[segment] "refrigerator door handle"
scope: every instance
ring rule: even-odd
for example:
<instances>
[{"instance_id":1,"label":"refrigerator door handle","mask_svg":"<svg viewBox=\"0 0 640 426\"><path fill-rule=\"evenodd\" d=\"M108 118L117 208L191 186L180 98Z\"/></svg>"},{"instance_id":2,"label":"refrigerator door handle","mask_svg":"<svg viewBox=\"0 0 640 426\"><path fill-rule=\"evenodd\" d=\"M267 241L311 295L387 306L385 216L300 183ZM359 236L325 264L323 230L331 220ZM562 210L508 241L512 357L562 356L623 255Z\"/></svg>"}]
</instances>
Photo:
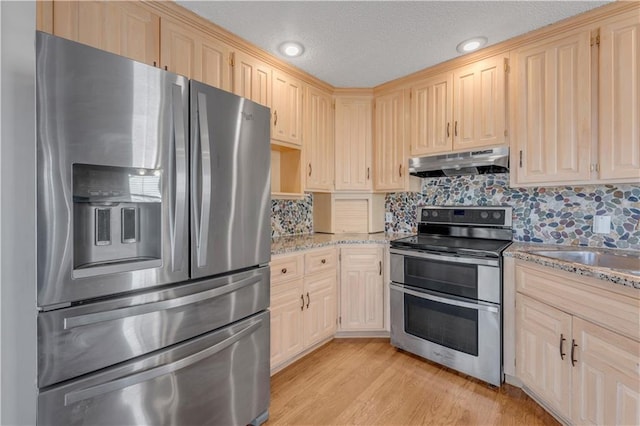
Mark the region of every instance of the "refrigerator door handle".
<instances>
[{"instance_id":1,"label":"refrigerator door handle","mask_svg":"<svg viewBox=\"0 0 640 426\"><path fill-rule=\"evenodd\" d=\"M260 319L241 330L224 340L203 350L171 363L160 366L138 373L127 376L83 389L67 393L64 397L64 404L67 406L83 400L96 397L112 391L119 390L163 376L194 364L219 352L232 345L255 331L262 326L263 319Z\"/></svg>"},{"instance_id":2,"label":"refrigerator door handle","mask_svg":"<svg viewBox=\"0 0 640 426\"><path fill-rule=\"evenodd\" d=\"M142 315L149 313L171 309L187 305L222 296L223 295L234 292L244 287L258 283L262 281L263 277L260 275L250 277L228 285L181 297L158 302L144 304L127 308L122 308L72 317L64 318L63 323L64 330L68 330L77 327L91 325L98 323Z\"/></svg>"},{"instance_id":3,"label":"refrigerator door handle","mask_svg":"<svg viewBox=\"0 0 640 426\"><path fill-rule=\"evenodd\" d=\"M197 230L197 267L204 267L207 263L207 257L208 241L211 201L211 152L207 110L206 95L203 93L198 93L198 115L200 135L200 153L202 166L201 175L201 208L199 226Z\"/></svg>"},{"instance_id":4,"label":"refrigerator door handle","mask_svg":"<svg viewBox=\"0 0 640 426\"><path fill-rule=\"evenodd\" d=\"M175 177L173 190L175 191L174 202L172 230L172 268L174 271L181 270L183 265L185 220L186 212L187 200L186 153L185 125L183 113L184 108L181 102L183 87L174 83L172 90L172 101L174 132L174 159L175 163L170 162L170 175Z\"/></svg>"}]
</instances>

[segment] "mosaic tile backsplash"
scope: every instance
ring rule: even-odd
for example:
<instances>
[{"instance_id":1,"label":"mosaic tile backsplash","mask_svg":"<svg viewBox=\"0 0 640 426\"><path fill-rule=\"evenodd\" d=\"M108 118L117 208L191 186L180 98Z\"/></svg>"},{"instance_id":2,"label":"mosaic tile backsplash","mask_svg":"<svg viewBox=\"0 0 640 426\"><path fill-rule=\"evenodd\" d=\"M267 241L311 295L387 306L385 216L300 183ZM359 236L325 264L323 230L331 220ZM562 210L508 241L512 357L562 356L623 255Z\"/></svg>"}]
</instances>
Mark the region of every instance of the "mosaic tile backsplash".
<instances>
[{"instance_id":1,"label":"mosaic tile backsplash","mask_svg":"<svg viewBox=\"0 0 640 426\"><path fill-rule=\"evenodd\" d=\"M313 232L313 228L312 223L313 219L312 200L312 194L306 193L304 200L272 200L271 223L271 234L272 238L286 235L307 234Z\"/></svg>"},{"instance_id":2,"label":"mosaic tile backsplash","mask_svg":"<svg viewBox=\"0 0 640 426\"><path fill-rule=\"evenodd\" d=\"M389 232L417 232L416 207L428 205L504 205L513 207L514 223L514 241L549 243L568 245L630 249L640 250L640 184L566 186L551 188L509 188L509 174L480 175L423 179L421 193L406 192L387 194L385 210L393 214L393 221L385 223L385 230ZM610 234L593 234L592 229L593 215L611 215L612 228Z\"/></svg>"}]
</instances>

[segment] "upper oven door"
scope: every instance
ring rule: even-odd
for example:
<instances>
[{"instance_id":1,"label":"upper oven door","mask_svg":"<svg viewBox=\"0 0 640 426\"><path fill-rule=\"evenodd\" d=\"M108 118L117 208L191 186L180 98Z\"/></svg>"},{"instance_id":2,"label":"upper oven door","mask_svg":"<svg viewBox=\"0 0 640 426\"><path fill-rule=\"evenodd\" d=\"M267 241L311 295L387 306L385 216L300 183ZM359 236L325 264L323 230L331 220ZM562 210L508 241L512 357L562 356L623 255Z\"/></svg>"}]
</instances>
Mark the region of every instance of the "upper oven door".
<instances>
[{"instance_id":1,"label":"upper oven door","mask_svg":"<svg viewBox=\"0 0 640 426\"><path fill-rule=\"evenodd\" d=\"M501 297L501 274L500 263L498 259L491 259L455 256L451 255L428 253L415 250L405 250L391 249L391 280L397 283L446 294L472 299L500 303Z\"/></svg>"},{"instance_id":2,"label":"upper oven door","mask_svg":"<svg viewBox=\"0 0 640 426\"><path fill-rule=\"evenodd\" d=\"M37 33L37 211L38 307L47 307L185 280L189 279L188 226L188 139L187 78L103 51L42 33Z\"/></svg>"}]
</instances>

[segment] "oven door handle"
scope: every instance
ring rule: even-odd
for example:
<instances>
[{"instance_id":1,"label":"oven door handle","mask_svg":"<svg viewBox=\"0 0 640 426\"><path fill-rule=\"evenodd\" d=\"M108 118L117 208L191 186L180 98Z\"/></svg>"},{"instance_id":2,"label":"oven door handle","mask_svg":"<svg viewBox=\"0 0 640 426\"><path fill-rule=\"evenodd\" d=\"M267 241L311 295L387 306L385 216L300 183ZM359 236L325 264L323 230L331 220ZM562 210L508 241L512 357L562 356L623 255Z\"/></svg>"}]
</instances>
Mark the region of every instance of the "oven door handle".
<instances>
[{"instance_id":1,"label":"oven door handle","mask_svg":"<svg viewBox=\"0 0 640 426\"><path fill-rule=\"evenodd\" d=\"M493 305L478 301L474 303L461 301L454 299L434 295L430 293L415 291L392 282L391 288L399 291L405 294L413 295L413 296L445 304L476 310L487 311L493 313L499 313L499 308Z\"/></svg>"},{"instance_id":2,"label":"oven door handle","mask_svg":"<svg viewBox=\"0 0 640 426\"><path fill-rule=\"evenodd\" d=\"M421 258L440 261L455 263L479 265L492 266L499 267L499 260L464 257L459 257L427 253L414 250L401 250L392 248L389 253L410 257Z\"/></svg>"}]
</instances>

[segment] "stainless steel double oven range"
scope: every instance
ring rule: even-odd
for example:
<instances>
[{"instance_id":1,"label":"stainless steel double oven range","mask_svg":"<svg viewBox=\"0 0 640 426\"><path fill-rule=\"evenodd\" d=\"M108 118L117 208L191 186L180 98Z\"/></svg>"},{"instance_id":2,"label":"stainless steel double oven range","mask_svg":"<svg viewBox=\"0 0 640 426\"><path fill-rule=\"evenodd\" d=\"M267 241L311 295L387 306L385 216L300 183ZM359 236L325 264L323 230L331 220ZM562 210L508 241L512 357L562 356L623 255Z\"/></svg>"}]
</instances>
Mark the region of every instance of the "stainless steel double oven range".
<instances>
[{"instance_id":1,"label":"stainless steel double oven range","mask_svg":"<svg viewBox=\"0 0 640 426\"><path fill-rule=\"evenodd\" d=\"M502 382L502 252L512 241L512 212L510 207L426 207L419 209L418 235L393 241L391 245L391 297L391 343L395 346L482 380L496 386Z\"/></svg>"},{"instance_id":2,"label":"stainless steel double oven range","mask_svg":"<svg viewBox=\"0 0 640 426\"><path fill-rule=\"evenodd\" d=\"M270 110L248 100L157 68L39 32L37 36L38 176L38 402L37 421L39 425L184 425L261 423L269 414L269 358L270 164Z\"/></svg>"}]
</instances>

